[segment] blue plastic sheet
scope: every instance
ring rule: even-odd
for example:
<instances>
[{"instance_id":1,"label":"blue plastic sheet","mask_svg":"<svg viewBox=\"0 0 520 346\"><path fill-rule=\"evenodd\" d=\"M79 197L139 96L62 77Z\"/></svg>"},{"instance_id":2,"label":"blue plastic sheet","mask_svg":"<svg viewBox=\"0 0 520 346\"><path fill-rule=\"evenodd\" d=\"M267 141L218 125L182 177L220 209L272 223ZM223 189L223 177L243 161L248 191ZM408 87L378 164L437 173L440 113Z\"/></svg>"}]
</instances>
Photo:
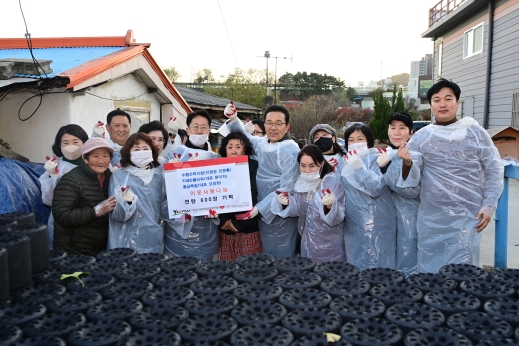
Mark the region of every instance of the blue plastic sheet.
<instances>
[{"instance_id":1,"label":"blue plastic sheet","mask_svg":"<svg viewBox=\"0 0 520 346\"><path fill-rule=\"evenodd\" d=\"M0 201L0 214L15 212L25 212L29 211L35 213L36 222L46 224L47 223L51 208L44 205L41 196L40 183L38 179L44 172L43 164L33 163L30 162L26 163L16 160L0 157Z\"/></svg>"}]
</instances>

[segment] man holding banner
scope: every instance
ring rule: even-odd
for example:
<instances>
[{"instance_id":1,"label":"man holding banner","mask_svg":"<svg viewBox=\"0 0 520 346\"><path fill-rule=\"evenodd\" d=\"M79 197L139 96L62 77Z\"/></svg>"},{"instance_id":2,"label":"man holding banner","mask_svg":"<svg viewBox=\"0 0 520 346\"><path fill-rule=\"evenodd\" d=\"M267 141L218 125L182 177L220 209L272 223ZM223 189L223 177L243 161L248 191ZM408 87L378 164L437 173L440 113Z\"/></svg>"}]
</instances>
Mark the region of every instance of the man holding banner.
<instances>
[{"instance_id":1,"label":"man holding banner","mask_svg":"<svg viewBox=\"0 0 520 346\"><path fill-rule=\"evenodd\" d=\"M178 200L180 191L174 191L179 186L171 187L166 184L168 199L162 206L161 217L166 223L164 243L164 253L169 256L177 257L184 256L191 256L200 258L205 262L217 260L219 256L218 227L219 221L217 212L211 208L205 216L195 216L181 211L174 213L168 206L174 199ZM172 151L168 154L169 163L205 160L217 158L220 156L211 151L207 142L210 131L211 117L205 110L199 110L188 114L186 122L188 127L186 128L189 138L185 144ZM165 165L165 180L167 177L168 165ZM200 197L198 196L192 200L200 202ZM201 189L192 189L194 194ZM187 202L191 204L191 199Z\"/></svg>"},{"instance_id":2,"label":"man holding banner","mask_svg":"<svg viewBox=\"0 0 520 346\"><path fill-rule=\"evenodd\" d=\"M289 136L289 112L285 107L274 105L267 108L264 117L264 123L267 136L261 137L253 136L248 133L241 121L237 121L237 110L232 102L224 111L224 115L230 119L225 125L230 132L240 131L248 137L258 158L258 169L256 178L258 190L258 202L254 208L248 212L237 216L237 219L251 219L260 213L261 217L259 224L263 252L273 255L277 258L294 257L296 252L298 218L281 218L273 214L270 209L272 199L276 197L276 191L293 193L293 185L300 173L297 158L299 147Z\"/></svg>"}]
</instances>

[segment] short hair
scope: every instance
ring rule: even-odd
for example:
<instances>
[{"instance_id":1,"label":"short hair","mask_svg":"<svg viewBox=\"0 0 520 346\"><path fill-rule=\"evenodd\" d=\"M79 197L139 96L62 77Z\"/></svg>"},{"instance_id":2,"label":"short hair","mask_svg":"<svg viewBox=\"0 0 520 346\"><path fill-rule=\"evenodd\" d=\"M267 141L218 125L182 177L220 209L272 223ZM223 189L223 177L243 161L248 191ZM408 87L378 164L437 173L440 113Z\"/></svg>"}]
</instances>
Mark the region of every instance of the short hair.
<instances>
[{"instance_id":1,"label":"short hair","mask_svg":"<svg viewBox=\"0 0 520 346\"><path fill-rule=\"evenodd\" d=\"M298 163L300 163L302 156L305 155L310 156L316 165L323 165L321 171L320 178L323 178L327 174L334 171L334 169L331 165L326 162L325 158L322 152L319 147L313 144L308 144L302 148L298 154L297 159Z\"/></svg>"},{"instance_id":2,"label":"short hair","mask_svg":"<svg viewBox=\"0 0 520 346\"><path fill-rule=\"evenodd\" d=\"M106 120L107 124L110 124L114 116L123 116L127 117L128 120L131 125L131 116L126 112L122 110L118 109L117 109L108 113Z\"/></svg>"},{"instance_id":3,"label":"short hair","mask_svg":"<svg viewBox=\"0 0 520 346\"><path fill-rule=\"evenodd\" d=\"M61 149L61 140L64 134L68 134L76 137L84 143L89 139L87 134L79 125L73 124L69 124L61 127L58 131L56 135L54 143L52 146L52 150L54 154L58 157L64 157Z\"/></svg>"},{"instance_id":4,"label":"short hair","mask_svg":"<svg viewBox=\"0 0 520 346\"><path fill-rule=\"evenodd\" d=\"M149 135L143 132L138 132L129 136L125 143L120 152L121 154L121 158L120 163L122 167L126 167L132 165L130 151L133 146L139 142L142 141L149 145L151 149L152 153L152 159L153 157L152 165L155 167L159 166L160 164L157 159L159 154L157 149L153 141Z\"/></svg>"},{"instance_id":5,"label":"short hair","mask_svg":"<svg viewBox=\"0 0 520 346\"><path fill-rule=\"evenodd\" d=\"M363 133L367 140L367 147L369 148L373 148L374 146L374 139L373 134L371 129L368 125L364 124L354 124L351 126L345 131L344 136L346 150L348 150L348 139L351 134L357 131L359 131Z\"/></svg>"},{"instance_id":6,"label":"short hair","mask_svg":"<svg viewBox=\"0 0 520 346\"><path fill-rule=\"evenodd\" d=\"M254 154L251 143L250 142L248 138L243 133L238 131L235 131L230 133L225 137L221 140L221 144L219 148L218 153L223 157L227 157L226 148L230 140L238 140L244 145L245 149L245 155L246 155L250 156Z\"/></svg>"},{"instance_id":7,"label":"short hair","mask_svg":"<svg viewBox=\"0 0 520 346\"><path fill-rule=\"evenodd\" d=\"M186 123L188 128L195 117L200 116L205 117L208 121L208 125L211 126L212 119L209 113L205 110L197 110L193 112L188 114L187 116Z\"/></svg>"},{"instance_id":8,"label":"short hair","mask_svg":"<svg viewBox=\"0 0 520 346\"><path fill-rule=\"evenodd\" d=\"M265 110L264 117L264 122L268 113L269 114L271 112L280 112L284 114L285 116L285 120L286 124L289 124L290 113L289 112L286 108L280 105L271 105Z\"/></svg>"},{"instance_id":9,"label":"short hair","mask_svg":"<svg viewBox=\"0 0 520 346\"><path fill-rule=\"evenodd\" d=\"M440 78L437 82L430 87L427 93L427 96L429 104L431 105L431 98L443 88L448 88L452 90L455 95L457 101L459 101L460 93L461 95L461 90L459 86L455 83L448 80L444 78Z\"/></svg>"},{"instance_id":10,"label":"short hair","mask_svg":"<svg viewBox=\"0 0 520 346\"><path fill-rule=\"evenodd\" d=\"M155 120L145 124L141 125L138 131L138 132L142 132L148 134L153 131L160 131L163 135L164 142L163 145L163 149L166 147L168 138L168 132L164 126L163 123L157 120Z\"/></svg>"},{"instance_id":11,"label":"short hair","mask_svg":"<svg viewBox=\"0 0 520 346\"><path fill-rule=\"evenodd\" d=\"M255 124L259 126L264 134L266 133L265 129L264 120L259 119L255 119L251 121L254 126Z\"/></svg>"}]
</instances>

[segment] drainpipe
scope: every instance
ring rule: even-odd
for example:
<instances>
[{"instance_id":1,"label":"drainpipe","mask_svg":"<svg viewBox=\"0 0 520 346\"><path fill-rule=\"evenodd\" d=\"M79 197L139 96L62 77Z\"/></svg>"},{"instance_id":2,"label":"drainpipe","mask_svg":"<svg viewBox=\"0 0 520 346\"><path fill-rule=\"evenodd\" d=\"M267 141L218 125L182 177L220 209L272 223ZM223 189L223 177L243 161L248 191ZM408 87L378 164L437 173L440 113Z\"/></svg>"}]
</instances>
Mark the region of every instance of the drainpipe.
<instances>
[{"instance_id":1,"label":"drainpipe","mask_svg":"<svg viewBox=\"0 0 520 346\"><path fill-rule=\"evenodd\" d=\"M488 12L488 45L487 54L486 75L485 94L484 105L483 124L483 128L488 129L489 123L489 112L490 90L491 66L492 54L493 32L493 26L494 4L494 0L489 0Z\"/></svg>"}]
</instances>

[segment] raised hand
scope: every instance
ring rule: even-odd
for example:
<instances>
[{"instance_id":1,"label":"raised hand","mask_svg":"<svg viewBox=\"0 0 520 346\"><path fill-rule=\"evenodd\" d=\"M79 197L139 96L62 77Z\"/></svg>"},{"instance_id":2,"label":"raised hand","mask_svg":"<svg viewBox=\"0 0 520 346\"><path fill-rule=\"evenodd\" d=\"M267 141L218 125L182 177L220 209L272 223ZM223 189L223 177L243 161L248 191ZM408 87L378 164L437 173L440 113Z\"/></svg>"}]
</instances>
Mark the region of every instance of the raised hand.
<instances>
[{"instance_id":1,"label":"raised hand","mask_svg":"<svg viewBox=\"0 0 520 346\"><path fill-rule=\"evenodd\" d=\"M198 152L194 153L196 154L189 153L189 155L188 153L189 157L188 161L194 161L198 160ZM179 157L180 159L180 154Z\"/></svg>"},{"instance_id":2,"label":"raised hand","mask_svg":"<svg viewBox=\"0 0 520 346\"><path fill-rule=\"evenodd\" d=\"M56 177L59 173L59 168L58 170L59 163L57 160L56 156L51 157L47 156L46 155L46 160L47 160L44 166L45 170L48 172L51 177Z\"/></svg>"},{"instance_id":3,"label":"raised hand","mask_svg":"<svg viewBox=\"0 0 520 346\"><path fill-rule=\"evenodd\" d=\"M237 109L235 108L234 101L231 101L230 104L227 105L224 111L224 115L232 121L237 118Z\"/></svg>"},{"instance_id":4,"label":"raised hand","mask_svg":"<svg viewBox=\"0 0 520 346\"><path fill-rule=\"evenodd\" d=\"M288 192L281 192L277 190L274 192L277 194L277 198L278 200L281 204L286 206L289 205L289 201Z\"/></svg>"},{"instance_id":5,"label":"raised hand","mask_svg":"<svg viewBox=\"0 0 520 346\"><path fill-rule=\"evenodd\" d=\"M378 157L376 161L379 167L385 167L390 161L391 160L385 148L377 148L379 152L378 155Z\"/></svg>"},{"instance_id":6,"label":"raised hand","mask_svg":"<svg viewBox=\"0 0 520 346\"><path fill-rule=\"evenodd\" d=\"M334 195L331 191L330 189L323 189L322 191L323 195L322 200L321 199L323 205L324 205L329 209L331 208L336 199Z\"/></svg>"},{"instance_id":7,"label":"raised hand","mask_svg":"<svg viewBox=\"0 0 520 346\"><path fill-rule=\"evenodd\" d=\"M175 154L174 152L173 157L169 162L170 163L180 162L180 159L181 155L176 153Z\"/></svg>"},{"instance_id":8,"label":"raised hand","mask_svg":"<svg viewBox=\"0 0 520 346\"><path fill-rule=\"evenodd\" d=\"M362 161L357 154L357 151L355 150L353 151L349 151L349 152L345 157L346 162L347 166L348 166L353 169L358 169L363 167L363 163Z\"/></svg>"},{"instance_id":9,"label":"raised hand","mask_svg":"<svg viewBox=\"0 0 520 346\"><path fill-rule=\"evenodd\" d=\"M245 123L245 130L252 135L255 130L255 128L251 120L249 119L247 119Z\"/></svg>"},{"instance_id":10,"label":"raised hand","mask_svg":"<svg viewBox=\"0 0 520 346\"><path fill-rule=\"evenodd\" d=\"M217 211L213 210L214 209L209 209L209 214L204 217L207 218L218 218L218 214Z\"/></svg>"},{"instance_id":11,"label":"raised hand","mask_svg":"<svg viewBox=\"0 0 520 346\"><path fill-rule=\"evenodd\" d=\"M404 142L401 142L400 146L397 152L397 155L402 159L404 164L408 166L411 166L412 164L412 160L411 155L407 148L407 142L403 141Z\"/></svg>"},{"instance_id":12,"label":"raised hand","mask_svg":"<svg viewBox=\"0 0 520 346\"><path fill-rule=\"evenodd\" d=\"M93 132L96 136L101 138L105 138L105 132L104 125L105 125L102 121L98 121L98 123L94 126L93 131Z\"/></svg>"},{"instance_id":13,"label":"raised hand","mask_svg":"<svg viewBox=\"0 0 520 346\"><path fill-rule=\"evenodd\" d=\"M333 168L337 167L338 163L337 159L333 157L329 159L328 162Z\"/></svg>"},{"instance_id":14,"label":"raised hand","mask_svg":"<svg viewBox=\"0 0 520 346\"><path fill-rule=\"evenodd\" d=\"M130 203L134 200L134 195L129 186L122 186L121 188L123 200Z\"/></svg>"}]
</instances>

